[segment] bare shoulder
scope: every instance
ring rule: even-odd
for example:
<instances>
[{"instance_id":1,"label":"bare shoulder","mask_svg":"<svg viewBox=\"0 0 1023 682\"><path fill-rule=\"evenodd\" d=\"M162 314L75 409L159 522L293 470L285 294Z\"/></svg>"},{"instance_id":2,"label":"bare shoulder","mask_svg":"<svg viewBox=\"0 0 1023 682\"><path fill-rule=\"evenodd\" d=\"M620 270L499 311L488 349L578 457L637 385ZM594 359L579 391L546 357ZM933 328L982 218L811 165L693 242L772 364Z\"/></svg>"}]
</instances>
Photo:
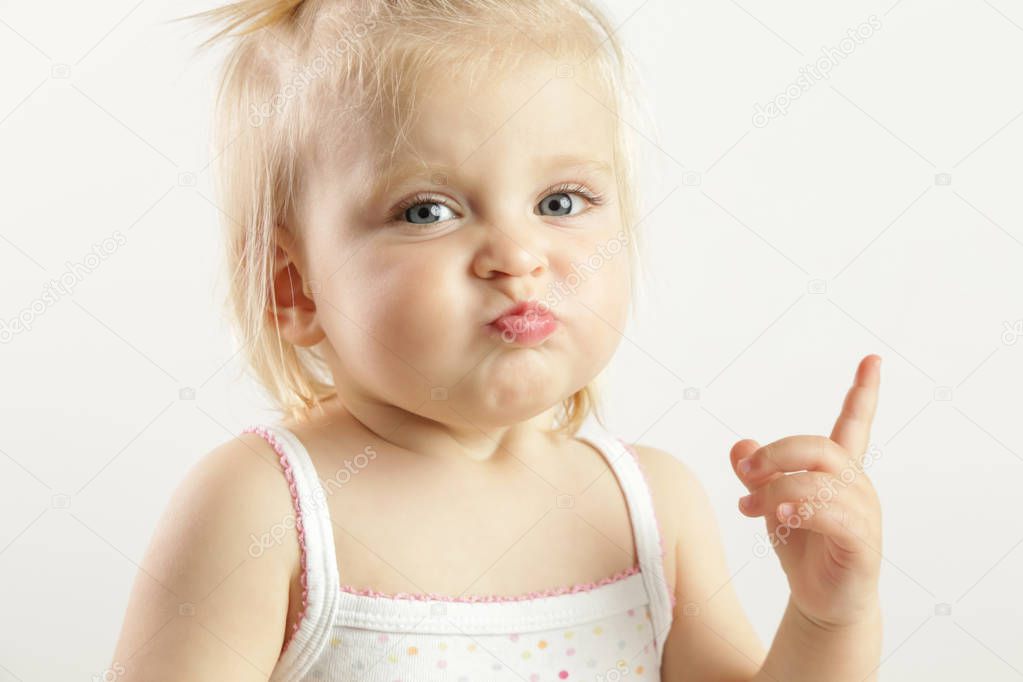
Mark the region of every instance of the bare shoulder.
<instances>
[{"instance_id":1,"label":"bare shoulder","mask_svg":"<svg viewBox=\"0 0 1023 682\"><path fill-rule=\"evenodd\" d=\"M664 450L651 446L636 443L629 445L635 452L642 468L650 485L653 496L665 504L679 500L679 488L688 489L701 486L693 470L679 458Z\"/></svg>"},{"instance_id":2,"label":"bare shoulder","mask_svg":"<svg viewBox=\"0 0 1023 682\"><path fill-rule=\"evenodd\" d=\"M645 473L664 538L666 573L676 599L672 625L664 653L662 672L664 679L750 679L766 653L740 604L731 581L732 571L727 563L719 524L709 494L693 469L674 454L655 447L633 444L633 448Z\"/></svg>"},{"instance_id":3,"label":"bare shoulder","mask_svg":"<svg viewBox=\"0 0 1023 682\"><path fill-rule=\"evenodd\" d=\"M255 433L245 433L219 445L196 461L181 479L164 508L134 582L111 666L128 680L214 679L265 680L276 662L283 643L291 577L299 562L298 542L288 542L287 532L294 534L294 524L287 521L293 512L289 490L272 447ZM274 534L276 526L289 531Z\"/></svg>"},{"instance_id":4,"label":"bare shoulder","mask_svg":"<svg viewBox=\"0 0 1023 682\"><path fill-rule=\"evenodd\" d=\"M680 457L660 448L639 444L629 445L635 452L648 484L658 513L663 510L666 523L674 521L684 520L688 523L705 523L713 518L713 509L705 487L694 470ZM676 524L672 527L676 530L683 530Z\"/></svg>"},{"instance_id":5,"label":"bare shoulder","mask_svg":"<svg viewBox=\"0 0 1023 682\"><path fill-rule=\"evenodd\" d=\"M636 455L649 487L665 543L673 546L678 542L682 519L701 522L710 511L709 505L701 503L707 497L694 471L679 458L660 448L636 443L630 445ZM665 546L666 555L672 549Z\"/></svg>"}]
</instances>

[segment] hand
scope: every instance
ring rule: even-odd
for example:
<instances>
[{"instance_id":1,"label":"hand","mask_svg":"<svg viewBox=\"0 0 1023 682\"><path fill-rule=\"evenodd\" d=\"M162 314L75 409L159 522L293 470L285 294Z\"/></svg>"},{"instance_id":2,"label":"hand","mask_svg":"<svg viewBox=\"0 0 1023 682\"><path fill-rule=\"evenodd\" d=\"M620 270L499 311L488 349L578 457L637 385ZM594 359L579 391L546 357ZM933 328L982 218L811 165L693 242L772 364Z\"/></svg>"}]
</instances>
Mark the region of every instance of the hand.
<instances>
[{"instance_id":1,"label":"hand","mask_svg":"<svg viewBox=\"0 0 1023 682\"><path fill-rule=\"evenodd\" d=\"M867 620L875 614L878 602L877 588L880 569L881 515L878 495L863 469L861 458L867 447L878 398L881 357L872 354L862 360L830 437L803 435L786 437L762 447L750 438L736 442L731 451L732 468L751 494L740 499L740 511L749 517L766 516L768 537L777 554L788 579L793 605L811 622L826 628L835 628Z\"/></svg>"}]
</instances>

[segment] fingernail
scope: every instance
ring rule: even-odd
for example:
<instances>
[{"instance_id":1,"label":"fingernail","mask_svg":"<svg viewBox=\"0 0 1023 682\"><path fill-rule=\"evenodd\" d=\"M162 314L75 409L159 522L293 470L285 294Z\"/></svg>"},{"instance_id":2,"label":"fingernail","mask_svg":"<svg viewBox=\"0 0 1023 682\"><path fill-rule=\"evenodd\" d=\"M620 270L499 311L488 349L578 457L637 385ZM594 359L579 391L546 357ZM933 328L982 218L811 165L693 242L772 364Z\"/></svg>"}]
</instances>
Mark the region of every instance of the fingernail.
<instances>
[{"instance_id":1,"label":"fingernail","mask_svg":"<svg viewBox=\"0 0 1023 682\"><path fill-rule=\"evenodd\" d=\"M751 506L753 495L752 494L741 497L738 502L741 510L747 510Z\"/></svg>"},{"instance_id":2,"label":"fingernail","mask_svg":"<svg viewBox=\"0 0 1023 682\"><path fill-rule=\"evenodd\" d=\"M795 514L796 510L796 504L786 502L779 505L777 509L777 513L779 517L783 522L785 521Z\"/></svg>"},{"instance_id":3,"label":"fingernail","mask_svg":"<svg viewBox=\"0 0 1023 682\"><path fill-rule=\"evenodd\" d=\"M752 466L751 457L747 457L740 460L737 465L740 473L744 474L748 474L751 470Z\"/></svg>"}]
</instances>

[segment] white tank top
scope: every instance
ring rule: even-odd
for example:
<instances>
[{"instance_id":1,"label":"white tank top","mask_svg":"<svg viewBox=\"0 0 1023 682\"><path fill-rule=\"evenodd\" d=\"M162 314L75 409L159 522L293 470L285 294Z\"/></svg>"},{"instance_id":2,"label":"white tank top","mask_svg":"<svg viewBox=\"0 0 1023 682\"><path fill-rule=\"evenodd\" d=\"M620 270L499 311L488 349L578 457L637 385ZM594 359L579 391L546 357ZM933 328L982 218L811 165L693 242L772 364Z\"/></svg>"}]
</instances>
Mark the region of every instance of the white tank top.
<instances>
[{"instance_id":1,"label":"white tank top","mask_svg":"<svg viewBox=\"0 0 1023 682\"><path fill-rule=\"evenodd\" d=\"M305 447L292 432L279 425L250 426L242 432L255 432L268 441L278 455L292 493L301 552L303 609L270 676L270 682L329 682L355 680L362 682L431 682L570 681L659 680L662 651L670 627L675 600L663 575L663 544L649 488L635 451L610 433L591 417L576 435L595 446L608 462L624 492L638 554L638 565L601 581L516 596L472 596L460 598L428 594L385 594L352 588L340 582L326 495Z\"/></svg>"}]
</instances>

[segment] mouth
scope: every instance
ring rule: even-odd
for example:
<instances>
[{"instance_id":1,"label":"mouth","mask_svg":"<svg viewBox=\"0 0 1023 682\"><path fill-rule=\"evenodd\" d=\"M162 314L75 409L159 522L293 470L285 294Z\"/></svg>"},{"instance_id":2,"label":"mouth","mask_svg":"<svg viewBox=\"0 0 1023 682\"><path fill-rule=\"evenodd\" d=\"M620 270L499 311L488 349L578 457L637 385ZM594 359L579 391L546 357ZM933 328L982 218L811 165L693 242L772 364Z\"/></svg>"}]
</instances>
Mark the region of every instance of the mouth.
<instances>
[{"instance_id":1,"label":"mouth","mask_svg":"<svg viewBox=\"0 0 1023 682\"><path fill-rule=\"evenodd\" d=\"M528 346L537 345L547 339L556 329L558 325L557 319L549 308L536 301L525 301L514 304L485 326L505 342Z\"/></svg>"}]
</instances>

